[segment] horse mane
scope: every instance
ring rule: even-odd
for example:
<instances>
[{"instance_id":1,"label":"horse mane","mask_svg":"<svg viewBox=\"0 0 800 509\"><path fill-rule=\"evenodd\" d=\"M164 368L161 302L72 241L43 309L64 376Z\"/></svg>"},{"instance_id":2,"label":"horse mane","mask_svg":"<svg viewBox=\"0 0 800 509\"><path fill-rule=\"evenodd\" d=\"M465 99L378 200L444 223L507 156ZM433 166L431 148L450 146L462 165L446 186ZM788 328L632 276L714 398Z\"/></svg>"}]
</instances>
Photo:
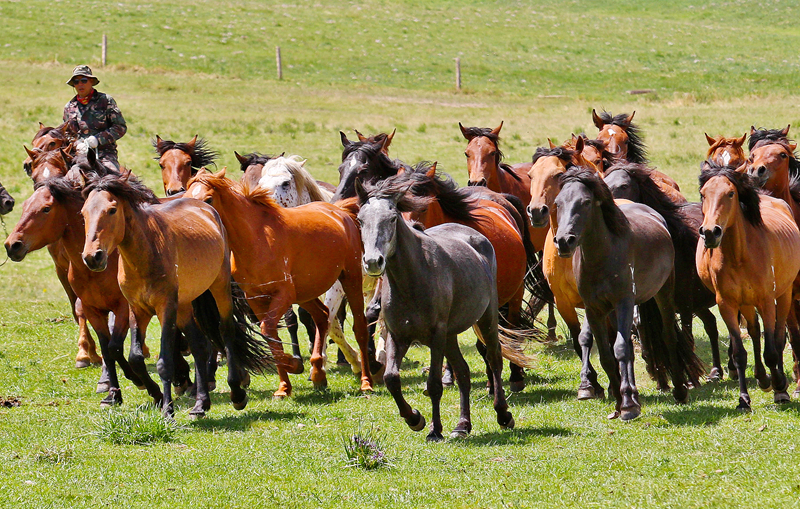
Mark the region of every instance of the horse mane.
<instances>
[{"instance_id":1,"label":"horse mane","mask_svg":"<svg viewBox=\"0 0 800 509\"><path fill-rule=\"evenodd\" d=\"M48 135L53 136L51 137L67 142L71 140L62 130L65 126L66 122L56 127L52 127L44 126L37 132L32 141L36 142L36 140Z\"/></svg>"},{"instance_id":2,"label":"horse mane","mask_svg":"<svg viewBox=\"0 0 800 509\"><path fill-rule=\"evenodd\" d=\"M242 158L246 160L243 162L240 161L240 168L242 172L245 172L249 166L254 165L264 165L271 160L279 156L268 155L256 152L246 154L242 155Z\"/></svg>"},{"instance_id":3,"label":"horse mane","mask_svg":"<svg viewBox=\"0 0 800 509\"><path fill-rule=\"evenodd\" d=\"M152 140L152 144L159 156L154 159L158 160L167 151L175 149L179 150L190 156L192 168L196 170L209 165L216 165L215 160L219 157L219 153L211 149L207 145L207 141L203 138L198 138L193 147L186 143L181 143L168 140L158 140L157 138Z\"/></svg>"},{"instance_id":4,"label":"horse mane","mask_svg":"<svg viewBox=\"0 0 800 509\"><path fill-rule=\"evenodd\" d=\"M584 133L579 134L583 139L585 145L588 145L594 148L600 152L602 161L603 168L607 168L612 165L615 158L614 155L607 150L606 144L599 140L595 139L591 139Z\"/></svg>"},{"instance_id":5,"label":"horse mane","mask_svg":"<svg viewBox=\"0 0 800 509\"><path fill-rule=\"evenodd\" d=\"M538 147L535 152L532 158L533 165L542 157L556 157L562 160L565 164L568 170L574 166L572 162L573 158L577 155L577 151L564 147L558 146L553 148L545 147Z\"/></svg>"},{"instance_id":6,"label":"horse mane","mask_svg":"<svg viewBox=\"0 0 800 509\"><path fill-rule=\"evenodd\" d=\"M404 173L405 179L398 178L398 186L406 183L410 184L409 191L414 195L420 197L432 197L438 202L445 214L459 221L475 221L474 212L480 208L471 191L463 188L459 188L450 175L437 171L433 177L427 175L432 166L430 162L423 161L417 164L412 171Z\"/></svg>"},{"instance_id":7,"label":"horse mane","mask_svg":"<svg viewBox=\"0 0 800 509\"><path fill-rule=\"evenodd\" d=\"M329 202L333 194L328 191L321 188L314 177L303 167L301 157L297 155L279 156L266 162L262 170L262 174L276 166L283 165L291 175L299 192L305 189L309 194L312 201L320 201Z\"/></svg>"},{"instance_id":8,"label":"horse mane","mask_svg":"<svg viewBox=\"0 0 800 509\"><path fill-rule=\"evenodd\" d=\"M371 143L368 141L363 142L357 141L353 141L343 149L342 162L352 153L358 151L365 153L367 159L375 164L375 169L380 177L387 178L395 175L402 169L409 170L411 168L398 160L392 160L386 154L381 151L383 143Z\"/></svg>"},{"instance_id":9,"label":"horse mane","mask_svg":"<svg viewBox=\"0 0 800 509\"><path fill-rule=\"evenodd\" d=\"M696 243L698 237L694 229L689 226L681 205L670 199L652 178L653 169L642 164L625 162L618 162L605 171L604 176L607 176L615 172L624 171L638 184L641 195L639 202L652 208L664 218L674 243L681 239Z\"/></svg>"},{"instance_id":10,"label":"horse mane","mask_svg":"<svg viewBox=\"0 0 800 509\"><path fill-rule=\"evenodd\" d=\"M648 162L647 153L647 149L642 138L641 132L638 126L632 122L625 124L629 116L623 113L615 116L604 110L599 116L604 125L609 124L624 128L628 137L628 150L627 157L630 162L645 164Z\"/></svg>"},{"instance_id":11,"label":"horse mane","mask_svg":"<svg viewBox=\"0 0 800 509\"><path fill-rule=\"evenodd\" d=\"M788 137L784 134L782 129L773 129L759 128L751 132L748 142L748 150L751 151L755 148L767 144L773 143L788 142Z\"/></svg>"},{"instance_id":12,"label":"horse mane","mask_svg":"<svg viewBox=\"0 0 800 509\"><path fill-rule=\"evenodd\" d=\"M215 174L207 172L199 172L187 182L187 189L193 182L200 182L210 187L220 189L229 189L233 192L241 195L253 202L263 206L270 211L283 208L273 199L270 190L257 186L251 188L247 182L243 183L230 179L222 175Z\"/></svg>"},{"instance_id":13,"label":"horse mane","mask_svg":"<svg viewBox=\"0 0 800 509\"><path fill-rule=\"evenodd\" d=\"M478 137L484 137L493 142L496 148L496 163L499 167L504 156L504 155L499 146L499 134L495 134L492 128L470 127L464 127L463 130L465 135L469 137L470 139Z\"/></svg>"},{"instance_id":14,"label":"horse mane","mask_svg":"<svg viewBox=\"0 0 800 509\"><path fill-rule=\"evenodd\" d=\"M567 184L573 182L577 182L587 187L593 195L600 203L600 209L605 223L610 232L616 236L620 236L626 233L630 228L629 221L620 208L616 205L612 194L608 187L599 175L587 168L574 166L566 172L560 175L559 180L562 188Z\"/></svg>"},{"instance_id":15,"label":"horse mane","mask_svg":"<svg viewBox=\"0 0 800 509\"><path fill-rule=\"evenodd\" d=\"M95 158L93 162L89 161L88 152L84 154L78 154L73 157L72 164L70 170L76 167L85 175L90 175L90 174L102 176L108 175L110 174L119 175L120 173L109 168L102 164Z\"/></svg>"},{"instance_id":16,"label":"horse mane","mask_svg":"<svg viewBox=\"0 0 800 509\"><path fill-rule=\"evenodd\" d=\"M365 193L358 193L358 207L363 206L369 198L385 198L396 199L397 203L397 210L400 212L409 212L420 213L424 212L435 198L428 196L417 196L412 193L408 192L413 184L409 182L408 176L404 174L400 174L378 181L373 184L369 182L362 182Z\"/></svg>"},{"instance_id":17,"label":"horse mane","mask_svg":"<svg viewBox=\"0 0 800 509\"><path fill-rule=\"evenodd\" d=\"M146 204L158 204L159 200L151 189L149 188L134 175L130 173L123 174L114 174L110 173L106 175L92 174L86 176L86 185L83 191L83 197L87 198L92 191L106 191L136 207Z\"/></svg>"},{"instance_id":18,"label":"horse mane","mask_svg":"<svg viewBox=\"0 0 800 509\"><path fill-rule=\"evenodd\" d=\"M747 173L743 173L737 172L732 169L718 165L709 161L705 161L701 167L701 173L699 177L700 189L713 177L722 176L726 178L736 187L741 210L745 219L752 225L758 227L763 226L763 221L760 209L760 194L754 178Z\"/></svg>"},{"instance_id":19,"label":"horse mane","mask_svg":"<svg viewBox=\"0 0 800 509\"><path fill-rule=\"evenodd\" d=\"M82 189L71 179L66 177L51 177L39 182L34 185L34 191L42 187L46 187L55 200L62 203L69 202L83 201Z\"/></svg>"}]
</instances>

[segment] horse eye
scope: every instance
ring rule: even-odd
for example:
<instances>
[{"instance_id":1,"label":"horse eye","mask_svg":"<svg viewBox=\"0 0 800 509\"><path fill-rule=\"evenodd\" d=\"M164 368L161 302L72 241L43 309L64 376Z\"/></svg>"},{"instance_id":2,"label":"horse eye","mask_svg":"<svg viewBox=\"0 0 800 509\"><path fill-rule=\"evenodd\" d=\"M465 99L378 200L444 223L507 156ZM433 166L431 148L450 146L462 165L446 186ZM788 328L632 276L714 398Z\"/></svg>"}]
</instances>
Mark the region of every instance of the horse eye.
<instances>
[{"instance_id":1,"label":"horse eye","mask_svg":"<svg viewBox=\"0 0 800 509\"><path fill-rule=\"evenodd\" d=\"M464 152L465 157L469 158L469 154L465 152L465 154Z\"/></svg>"},{"instance_id":2,"label":"horse eye","mask_svg":"<svg viewBox=\"0 0 800 509\"><path fill-rule=\"evenodd\" d=\"M730 198L733 198L735 196L735 192L734 191L730 191L728 194L729 199Z\"/></svg>"},{"instance_id":3,"label":"horse eye","mask_svg":"<svg viewBox=\"0 0 800 509\"><path fill-rule=\"evenodd\" d=\"M290 187L290 182L286 181L281 184L281 187L287 189Z\"/></svg>"},{"instance_id":4,"label":"horse eye","mask_svg":"<svg viewBox=\"0 0 800 509\"><path fill-rule=\"evenodd\" d=\"M785 152L781 152L780 157L784 159L788 158L787 157L787 154Z\"/></svg>"},{"instance_id":5,"label":"horse eye","mask_svg":"<svg viewBox=\"0 0 800 509\"><path fill-rule=\"evenodd\" d=\"M51 211L51 207L49 206L43 208L43 212L46 214L50 212Z\"/></svg>"},{"instance_id":6,"label":"horse eye","mask_svg":"<svg viewBox=\"0 0 800 509\"><path fill-rule=\"evenodd\" d=\"M211 205L211 202L215 200L210 196L204 200L202 200L210 205Z\"/></svg>"},{"instance_id":7,"label":"horse eye","mask_svg":"<svg viewBox=\"0 0 800 509\"><path fill-rule=\"evenodd\" d=\"M109 210L108 215L114 215L117 211L117 209L115 208L113 208Z\"/></svg>"}]
</instances>

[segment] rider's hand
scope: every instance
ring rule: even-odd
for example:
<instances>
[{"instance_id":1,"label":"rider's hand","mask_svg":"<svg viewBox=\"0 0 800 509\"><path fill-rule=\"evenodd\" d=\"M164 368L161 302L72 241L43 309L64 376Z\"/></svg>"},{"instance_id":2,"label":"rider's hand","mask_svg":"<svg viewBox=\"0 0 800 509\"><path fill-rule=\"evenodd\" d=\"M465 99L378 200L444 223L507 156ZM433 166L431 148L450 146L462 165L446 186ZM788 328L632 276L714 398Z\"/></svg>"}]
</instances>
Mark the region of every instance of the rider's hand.
<instances>
[{"instance_id":1,"label":"rider's hand","mask_svg":"<svg viewBox=\"0 0 800 509\"><path fill-rule=\"evenodd\" d=\"M89 137L85 139L86 143L87 144L89 148L97 148L98 144L98 139L94 136L89 136Z\"/></svg>"},{"instance_id":2,"label":"rider's hand","mask_svg":"<svg viewBox=\"0 0 800 509\"><path fill-rule=\"evenodd\" d=\"M85 155L88 152L89 146L86 139L81 138L75 141L75 145L76 153Z\"/></svg>"}]
</instances>

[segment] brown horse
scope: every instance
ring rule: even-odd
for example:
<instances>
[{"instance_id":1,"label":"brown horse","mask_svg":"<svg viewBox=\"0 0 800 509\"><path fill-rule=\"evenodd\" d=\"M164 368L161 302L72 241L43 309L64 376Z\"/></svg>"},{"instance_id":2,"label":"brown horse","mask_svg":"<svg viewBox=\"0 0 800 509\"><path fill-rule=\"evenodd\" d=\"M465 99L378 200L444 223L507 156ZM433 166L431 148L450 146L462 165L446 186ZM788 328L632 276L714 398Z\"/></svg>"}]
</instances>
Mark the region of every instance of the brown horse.
<instances>
[{"instance_id":1,"label":"brown horse","mask_svg":"<svg viewBox=\"0 0 800 509\"><path fill-rule=\"evenodd\" d=\"M18 262L23 260L28 253L58 243L67 258L68 270L68 282L81 303L82 309L98 336L109 379L108 395L101 401L101 407L122 404L122 396L117 376L116 363L120 365L126 376L138 386L143 385L124 358L123 344L128 332L128 304L121 292L117 280L117 267L118 257L116 251L109 256L108 270L100 273L94 273L85 266L80 256L85 239L84 225L80 211L84 202L80 187L68 178L51 177L38 184L32 196L25 201L20 220L5 242L5 247L10 259ZM113 331L109 331L109 313L115 313Z\"/></svg>"},{"instance_id":2,"label":"brown horse","mask_svg":"<svg viewBox=\"0 0 800 509\"><path fill-rule=\"evenodd\" d=\"M207 147L206 139L198 138L198 134L193 139L185 143L180 143L168 140L162 140L157 134L152 143L155 149L161 170L165 193L169 196L185 191L189 179L196 174L199 169L215 163L219 154Z\"/></svg>"},{"instance_id":3,"label":"brown horse","mask_svg":"<svg viewBox=\"0 0 800 509\"><path fill-rule=\"evenodd\" d=\"M32 148L47 152L63 148L67 149L70 146L72 141L74 141L77 135L67 122L55 127L49 127L39 122L39 130L34 137L32 141ZM23 167L27 175L31 177L32 163L32 158L29 156L23 163Z\"/></svg>"},{"instance_id":4,"label":"brown horse","mask_svg":"<svg viewBox=\"0 0 800 509\"><path fill-rule=\"evenodd\" d=\"M260 372L272 362L266 344L250 334L243 324L242 310L233 307L230 251L226 231L213 208L196 200L185 198L161 203L151 190L128 174L91 178L83 193L87 196L81 211L85 224L86 237L81 256L87 267L94 271L104 271L114 250L118 250L120 260L117 276L120 288L130 306L131 364L154 400L161 401L162 412L170 418L174 413L171 391L177 351L175 339L178 330L184 333L195 357L197 402L189 415L203 417L211 402L208 392L208 356L207 339L220 351L226 351L229 365L228 378L232 401L236 409L244 409L248 397L242 386L248 371ZM155 314L161 325L161 347L157 368L162 381L163 395L146 370L141 346L148 324Z\"/></svg>"},{"instance_id":5,"label":"brown horse","mask_svg":"<svg viewBox=\"0 0 800 509\"><path fill-rule=\"evenodd\" d=\"M750 323L754 323L757 311L762 317L764 328L764 361L770 370L775 403L789 402L787 377L783 372L783 350L785 343L785 323L791 307L793 285L800 270L800 232L786 203L781 200L759 194L753 180L749 175L710 165L701 173L700 180L704 219L700 231L701 239L698 243L696 257L698 272L705 285L715 293L719 311L729 330L739 382L740 393L738 409L749 411L751 402L745 377L747 359L739 329L738 312Z\"/></svg>"},{"instance_id":6,"label":"brown horse","mask_svg":"<svg viewBox=\"0 0 800 509\"><path fill-rule=\"evenodd\" d=\"M269 191L259 188L249 189L226 177L223 170L216 174L201 172L190 181L188 194L213 206L218 212L230 236L230 245L233 252L234 276L243 289L261 325L262 333L272 340L270 345L279 363L280 386L273 396L284 397L291 395L291 383L286 372L299 373L303 369L301 360L289 358L276 340L278 321L294 302L311 313L317 328L311 362L311 378L317 388L327 386L322 344L328 325L328 310L319 299L338 279L341 283L353 313L353 329L360 348L361 360L361 391L372 391L372 379L368 363L367 332L362 293L361 240L358 227L350 213L330 203L316 202L293 208L281 208L270 196Z\"/></svg>"},{"instance_id":7,"label":"brown horse","mask_svg":"<svg viewBox=\"0 0 800 509\"><path fill-rule=\"evenodd\" d=\"M728 138L722 135L711 138L707 133L704 133L709 146L706 157L706 159L717 165L737 168L746 162L746 157L742 147L746 139L747 133L738 138Z\"/></svg>"}]
</instances>

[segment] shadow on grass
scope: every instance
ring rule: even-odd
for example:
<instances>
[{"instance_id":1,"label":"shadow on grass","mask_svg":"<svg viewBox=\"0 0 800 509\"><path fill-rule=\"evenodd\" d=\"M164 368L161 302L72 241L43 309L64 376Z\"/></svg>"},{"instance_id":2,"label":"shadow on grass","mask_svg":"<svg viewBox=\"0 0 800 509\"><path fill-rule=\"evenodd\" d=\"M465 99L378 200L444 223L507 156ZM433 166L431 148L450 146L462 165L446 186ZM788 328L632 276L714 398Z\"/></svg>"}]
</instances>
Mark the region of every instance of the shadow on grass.
<instances>
[{"instance_id":1,"label":"shadow on grass","mask_svg":"<svg viewBox=\"0 0 800 509\"><path fill-rule=\"evenodd\" d=\"M268 421L285 421L300 418L305 416L305 412L285 411L267 411L245 411L242 413L224 417L207 417L201 420L191 421L190 427L197 430L212 431L223 429L230 431L248 431L254 423Z\"/></svg>"},{"instance_id":2,"label":"shadow on grass","mask_svg":"<svg viewBox=\"0 0 800 509\"><path fill-rule=\"evenodd\" d=\"M739 416L743 414L735 408L737 402L733 401L730 406L725 407L703 404L697 404L690 407L675 404L673 408L661 413L664 419L672 426L712 426L717 424L722 420L726 418Z\"/></svg>"},{"instance_id":3,"label":"shadow on grass","mask_svg":"<svg viewBox=\"0 0 800 509\"><path fill-rule=\"evenodd\" d=\"M546 427L519 428L511 430L499 430L471 436L469 439L464 441L463 445L467 447L473 447L496 446L522 444L531 442L534 438L549 437L567 437L575 434L570 430L565 428L544 426Z\"/></svg>"}]
</instances>

